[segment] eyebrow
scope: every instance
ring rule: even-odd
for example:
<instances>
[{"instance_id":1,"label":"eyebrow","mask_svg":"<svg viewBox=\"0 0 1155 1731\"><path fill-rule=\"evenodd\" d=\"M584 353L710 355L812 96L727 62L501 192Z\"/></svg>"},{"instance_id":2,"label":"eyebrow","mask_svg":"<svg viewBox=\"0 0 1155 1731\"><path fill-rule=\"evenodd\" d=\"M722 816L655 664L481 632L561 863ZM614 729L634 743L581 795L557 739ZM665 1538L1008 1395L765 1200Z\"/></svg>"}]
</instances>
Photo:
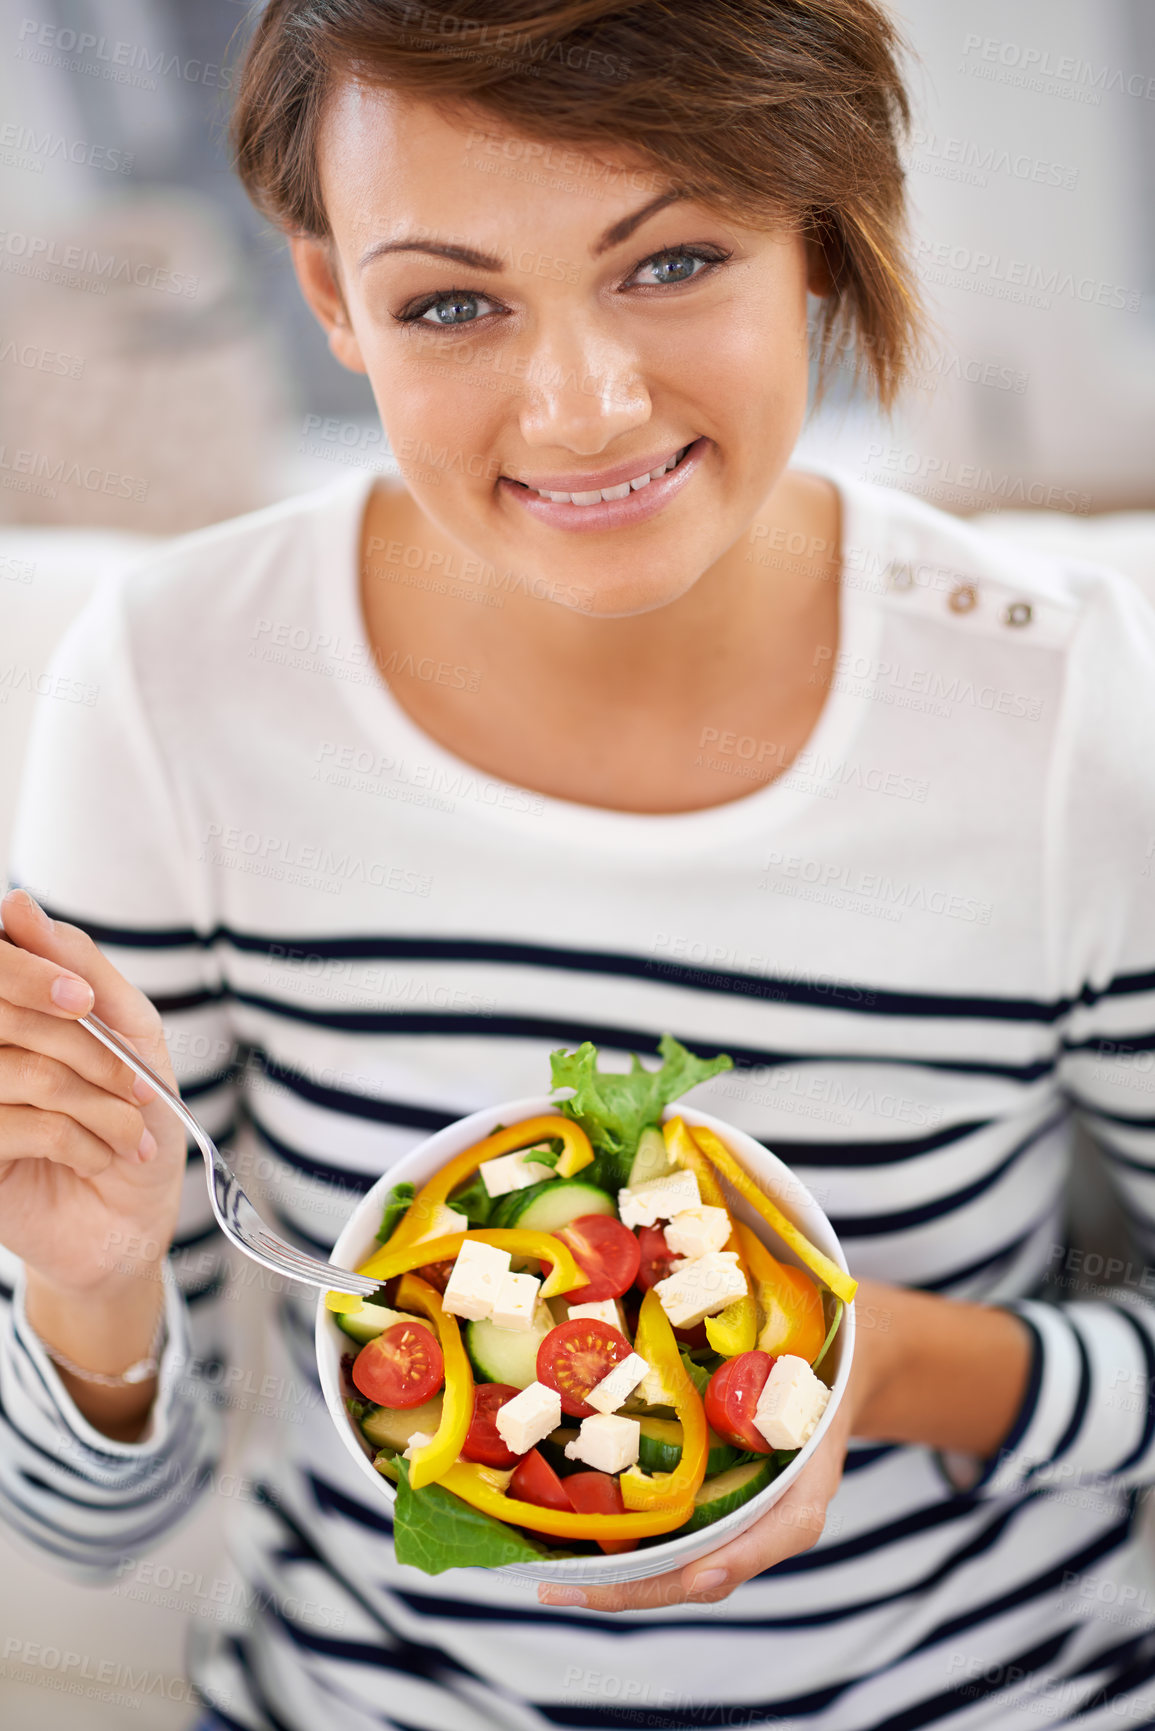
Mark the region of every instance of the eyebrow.
<instances>
[{"instance_id":1,"label":"eyebrow","mask_svg":"<svg viewBox=\"0 0 1155 1731\"><path fill-rule=\"evenodd\" d=\"M415 238L373 243L358 260L358 269L362 270L375 259L386 254L400 252L415 252L446 259L472 269L488 272L497 272L503 269L503 259L467 246L441 243ZM670 190L614 224L603 233L592 249L593 256L597 257L626 240L650 217L673 202L686 198L689 194L676 190Z\"/></svg>"}]
</instances>

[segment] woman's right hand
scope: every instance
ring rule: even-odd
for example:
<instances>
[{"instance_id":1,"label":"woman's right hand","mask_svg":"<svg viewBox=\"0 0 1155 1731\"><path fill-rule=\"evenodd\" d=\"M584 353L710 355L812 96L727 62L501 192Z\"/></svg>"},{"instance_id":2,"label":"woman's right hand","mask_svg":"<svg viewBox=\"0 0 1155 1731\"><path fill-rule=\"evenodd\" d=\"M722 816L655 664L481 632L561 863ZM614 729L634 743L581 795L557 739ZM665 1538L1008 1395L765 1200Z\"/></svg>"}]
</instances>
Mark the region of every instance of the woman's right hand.
<instances>
[{"instance_id":1,"label":"woman's right hand","mask_svg":"<svg viewBox=\"0 0 1155 1731\"><path fill-rule=\"evenodd\" d=\"M147 1084L76 1022L91 1009L130 1044L171 1087L176 1086L159 1015L149 999L122 976L80 928L49 919L27 893L17 889L0 902L6 937L0 934L0 1242L24 1261L30 1276L62 1298L95 1304L130 1292L139 1279L152 1286L175 1229L186 1160L185 1130Z\"/></svg>"}]
</instances>

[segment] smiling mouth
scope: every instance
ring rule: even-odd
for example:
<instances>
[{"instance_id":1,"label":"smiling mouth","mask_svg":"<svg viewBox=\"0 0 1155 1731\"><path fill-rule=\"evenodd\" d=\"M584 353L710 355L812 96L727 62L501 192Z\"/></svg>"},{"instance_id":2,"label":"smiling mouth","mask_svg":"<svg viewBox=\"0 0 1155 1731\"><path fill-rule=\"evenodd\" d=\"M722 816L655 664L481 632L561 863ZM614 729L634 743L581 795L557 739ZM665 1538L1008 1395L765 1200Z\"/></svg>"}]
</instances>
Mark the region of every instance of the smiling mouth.
<instances>
[{"instance_id":1,"label":"smiling mouth","mask_svg":"<svg viewBox=\"0 0 1155 1731\"><path fill-rule=\"evenodd\" d=\"M689 444L676 452L665 464L614 486L597 490L570 492L533 488L520 481L512 482L534 496L550 502L570 504L582 507L626 499L632 492L640 491L678 466L691 448Z\"/></svg>"}]
</instances>

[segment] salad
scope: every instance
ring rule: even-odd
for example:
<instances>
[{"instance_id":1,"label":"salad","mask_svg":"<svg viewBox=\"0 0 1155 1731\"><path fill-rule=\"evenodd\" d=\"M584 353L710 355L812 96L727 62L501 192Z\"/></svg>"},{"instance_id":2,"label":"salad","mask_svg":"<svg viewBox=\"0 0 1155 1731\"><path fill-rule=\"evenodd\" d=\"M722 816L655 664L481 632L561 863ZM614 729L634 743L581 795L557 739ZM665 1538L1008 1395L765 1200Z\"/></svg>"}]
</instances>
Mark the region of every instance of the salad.
<instances>
[{"instance_id":1,"label":"salad","mask_svg":"<svg viewBox=\"0 0 1155 1731\"><path fill-rule=\"evenodd\" d=\"M331 1292L325 1301L350 1342L341 1364L346 1409L374 1466L395 1485L394 1534L397 1559L426 1571L626 1551L700 1530L753 1498L780 1473L814 1432L830 1396L820 1371L855 1283L781 1214L713 1131L661 1115L682 1093L732 1065L728 1056L700 1059L667 1033L659 1044L661 1068L648 1071L635 1055L628 1073L601 1071L593 1044L551 1054L552 1088L572 1090L552 1112L499 1128L453 1159L423 1187L395 1184L384 1209L377 1251L360 1269L382 1281L371 1301ZM794 1251L803 1267L781 1263L726 1205L722 1178Z\"/></svg>"}]
</instances>

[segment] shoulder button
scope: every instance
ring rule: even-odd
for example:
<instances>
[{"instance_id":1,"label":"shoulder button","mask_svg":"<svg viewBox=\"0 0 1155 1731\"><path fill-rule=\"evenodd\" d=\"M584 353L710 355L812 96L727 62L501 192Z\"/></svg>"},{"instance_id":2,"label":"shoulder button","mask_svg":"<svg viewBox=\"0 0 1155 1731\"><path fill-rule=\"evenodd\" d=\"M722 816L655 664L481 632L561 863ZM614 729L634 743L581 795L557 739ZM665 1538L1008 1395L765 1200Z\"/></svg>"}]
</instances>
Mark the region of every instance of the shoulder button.
<instances>
[{"instance_id":1,"label":"shoulder button","mask_svg":"<svg viewBox=\"0 0 1155 1731\"><path fill-rule=\"evenodd\" d=\"M1024 626L1031 623L1033 616L1033 608L1029 602L1020 600L1012 602L1005 607L1002 614L1003 623L1010 626Z\"/></svg>"},{"instance_id":2,"label":"shoulder button","mask_svg":"<svg viewBox=\"0 0 1155 1731\"><path fill-rule=\"evenodd\" d=\"M948 598L948 605L952 612L961 614L970 612L977 606L978 600L977 590L974 584L966 583L958 586L952 591Z\"/></svg>"}]
</instances>

